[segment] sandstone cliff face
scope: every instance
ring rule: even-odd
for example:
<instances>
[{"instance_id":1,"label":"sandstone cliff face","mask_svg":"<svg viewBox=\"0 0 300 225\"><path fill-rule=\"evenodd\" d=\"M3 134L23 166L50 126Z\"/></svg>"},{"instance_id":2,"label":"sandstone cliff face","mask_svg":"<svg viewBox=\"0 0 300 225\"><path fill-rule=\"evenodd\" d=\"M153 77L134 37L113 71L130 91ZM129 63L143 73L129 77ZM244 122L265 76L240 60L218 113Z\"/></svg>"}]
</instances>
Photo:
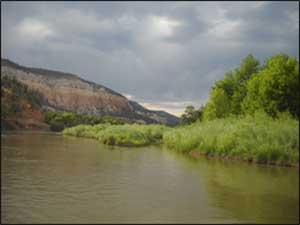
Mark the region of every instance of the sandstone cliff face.
<instances>
[{"instance_id":1,"label":"sandstone cliff face","mask_svg":"<svg viewBox=\"0 0 300 225\"><path fill-rule=\"evenodd\" d=\"M82 79L76 75L41 69L24 67L5 59L1 59L1 76L15 77L19 81L26 84L28 87L41 93L44 98L43 108L58 110L68 111L98 115L108 115L126 118L133 120L141 120L147 123L159 123L175 125L178 121L178 118L169 114L161 115L146 109L136 103L134 104L125 97L114 91L101 85L90 82Z\"/></svg>"},{"instance_id":2,"label":"sandstone cliff face","mask_svg":"<svg viewBox=\"0 0 300 225\"><path fill-rule=\"evenodd\" d=\"M6 78L1 80L1 130L12 129L28 129L49 130L49 126L43 121L43 112L40 106L40 99L39 93L33 92L28 90L25 85L21 85L21 83L16 81Z\"/></svg>"}]
</instances>

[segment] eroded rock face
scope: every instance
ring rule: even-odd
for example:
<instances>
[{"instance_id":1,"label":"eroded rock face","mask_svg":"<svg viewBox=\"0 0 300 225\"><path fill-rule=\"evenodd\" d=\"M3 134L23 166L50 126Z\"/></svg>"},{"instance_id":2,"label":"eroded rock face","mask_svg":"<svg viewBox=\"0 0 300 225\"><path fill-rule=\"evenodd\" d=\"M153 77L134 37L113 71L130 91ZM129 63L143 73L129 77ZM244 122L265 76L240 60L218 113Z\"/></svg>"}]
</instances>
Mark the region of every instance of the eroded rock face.
<instances>
[{"instance_id":1,"label":"eroded rock face","mask_svg":"<svg viewBox=\"0 0 300 225\"><path fill-rule=\"evenodd\" d=\"M166 113L164 117L154 111L148 110L139 105L139 107L133 106L128 99L116 92L115 92L110 89L98 84L84 80L77 76L76 75L41 69L29 68L18 65L8 60L2 59L1 62L1 76L15 77L19 81L26 84L28 87L41 93L45 101L43 105L44 108L51 108L55 110L61 110L98 115L108 115L129 118L135 120L142 120L148 123L161 123L168 124L168 117L172 118L172 124L176 124L178 119L179 118Z\"/></svg>"},{"instance_id":2,"label":"eroded rock face","mask_svg":"<svg viewBox=\"0 0 300 225\"><path fill-rule=\"evenodd\" d=\"M128 100L124 97L110 93L104 88L96 88L86 82L75 76L73 77L52 77L33 73L28 71L28 72L5 65L1 67L1 74L11 77L14 76L15 78L29 87L40 92L45 98L48 105L54 108L83 113L100 114L121 114L125 112L130 112L131 110L128 104Z\"/></svg>"}]
</instances>

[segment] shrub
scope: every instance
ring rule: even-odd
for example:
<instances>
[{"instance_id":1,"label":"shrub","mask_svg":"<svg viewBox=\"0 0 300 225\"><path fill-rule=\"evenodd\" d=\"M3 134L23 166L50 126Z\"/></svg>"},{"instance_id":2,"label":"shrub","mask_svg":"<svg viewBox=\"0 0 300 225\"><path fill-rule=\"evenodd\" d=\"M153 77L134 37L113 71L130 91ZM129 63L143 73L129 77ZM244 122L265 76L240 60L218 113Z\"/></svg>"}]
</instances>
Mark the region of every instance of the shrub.
<instances>
[{"instance_id":1,"label":"shrub","mask_svg":"<svg viewBox=\"0 0 300 225\"><path fill-rule=\"evenodd\" d=\"M63 130L65 127L63 123L61 122L56 121L52 121L51 123L50 121L50 130L55 132L59 132Z\"/></svg>"},{"instance_id":2,"label":"shrub","mask_svg":"<svg viewBox=\"0 0 300 225\"><path fill-rule=\"evenodd\" d=\"M55 121L61 123L63 123L64 127L71 127L76 126L80 124L92 125L101 124L125 124L122 120L108 116L100 116L92 115L80 114L69 112L47 111L45 112L44 113L44 121L49 124L54 122Z\"/></svg>"}]
</instances>

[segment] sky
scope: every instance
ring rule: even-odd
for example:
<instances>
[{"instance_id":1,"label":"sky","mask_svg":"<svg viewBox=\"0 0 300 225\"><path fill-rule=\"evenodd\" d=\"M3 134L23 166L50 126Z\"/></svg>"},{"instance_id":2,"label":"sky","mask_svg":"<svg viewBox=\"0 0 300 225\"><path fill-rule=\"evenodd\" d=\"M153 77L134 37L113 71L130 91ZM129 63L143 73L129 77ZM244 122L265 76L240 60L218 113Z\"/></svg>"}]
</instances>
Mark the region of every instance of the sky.
<instances>
[{"instance_id":1,"label":"sky","mask_svg":"<svg viewBox=\"0 0 300 225\"><path fill-rule=\"evenodd\" d=\"M44 68L77 74L83 78L101 84L118 92L150 109L163 110L178 116L182 113L187 105L193 105L197 108L207 102L210 89L216 80L222 79L226 72L230 71L237 67L246 56L251 53L263 63L267 58L274 54L283 53L299 58L299 2L144 2L40 2L1 2L1 57L6 58L25 66Z\"/></svg>"}]
</instances>

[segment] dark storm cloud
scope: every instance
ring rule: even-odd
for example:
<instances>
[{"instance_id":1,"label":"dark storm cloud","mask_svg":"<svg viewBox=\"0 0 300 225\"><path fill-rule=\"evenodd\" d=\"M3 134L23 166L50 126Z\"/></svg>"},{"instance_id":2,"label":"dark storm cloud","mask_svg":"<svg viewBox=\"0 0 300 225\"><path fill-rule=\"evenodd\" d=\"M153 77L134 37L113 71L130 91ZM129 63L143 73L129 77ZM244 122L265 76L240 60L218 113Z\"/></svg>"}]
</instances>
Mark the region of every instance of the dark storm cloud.
<instances>
[{"instance_id":1,"label":"dark storm cloud","mask_svg":"<svg viewBox=\"0 0 300 225\"><path fill-rule=\"evenodd\" d=\"M177 113L188 104L194 104L198 106L206 101L212 84L218 79L222 78L226 72L239 65L240 61L250 53L263 61L267 57L280 52L284 52L292 56L298 57L299 51L298 37L299 31L299 11L297 2L88 2L1 2L1 23L1 55L24 65L41 67L75 73L89 80L105 85L153 108L164 108Z\"/></svg>"}]
</instances>

